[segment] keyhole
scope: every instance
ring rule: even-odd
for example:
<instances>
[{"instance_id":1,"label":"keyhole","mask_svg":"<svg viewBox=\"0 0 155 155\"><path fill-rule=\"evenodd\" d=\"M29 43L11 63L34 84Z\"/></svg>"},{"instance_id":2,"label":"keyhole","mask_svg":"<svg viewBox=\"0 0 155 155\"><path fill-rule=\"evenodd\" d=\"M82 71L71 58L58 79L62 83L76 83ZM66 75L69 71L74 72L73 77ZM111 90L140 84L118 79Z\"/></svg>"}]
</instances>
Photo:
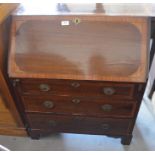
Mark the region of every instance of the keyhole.
<instances>
[{"instance_id":1,"label":"keyhole","mask_svg":"<svg viewBox=\"0 0 155 155\"><path fill-rule=\"evenodd\" d=\"M72 21L76 24L78 24L82 21L78 18L77 18Z\"/></svg>"}]
</instances>

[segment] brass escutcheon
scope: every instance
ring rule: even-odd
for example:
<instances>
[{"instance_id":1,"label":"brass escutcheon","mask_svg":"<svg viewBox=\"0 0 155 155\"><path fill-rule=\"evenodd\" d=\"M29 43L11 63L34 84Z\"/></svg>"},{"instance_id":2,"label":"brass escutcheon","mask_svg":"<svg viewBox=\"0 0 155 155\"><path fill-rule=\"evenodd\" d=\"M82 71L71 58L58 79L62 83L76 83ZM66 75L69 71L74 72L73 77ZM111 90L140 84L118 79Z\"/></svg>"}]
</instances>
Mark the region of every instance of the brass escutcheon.
<instances>
[{"instance_id":1,"label":"brass escutcheon","mask_svg":"<svg viewBox=\"0 0 155 155\"><path fill-rule=\"evenodd\" d=\"M112 109L112 105L108 104L105 104L101 106L102 110L105 112L110 112Z\"/></svg>"},{"instance_id":2,"label":"brass escutcheon","mask_svg":"<svg viewBox=\"0 0 155 155\"><path fill-rule=\"evenodd\" d=\"M111 87L104 87L103 89L103 93L106 95L113 95L115 93L115 89Z\"/></svg>"},{"instance_id":3,"label":"brass escutcheon","mask_svg":"<svg viewBox=\"0 0 155 155\"><path fill-rule=\"evenodd\" d=\"M50 90L50 86L47 84L40 84L39 86L40 90L45 92Z\"/></svg>"},{"instance_id":4,"label":"brass escutcheon","mask_svg":"<svg viewBox=\"0 0 155 155\"><path fill-rule=\"evenodd\" d=\"M82 21L78 18L74 18L76 19L73 19L73 23L78 24Z\"/></svg>"},{"instance_id":5,"label":"brass escutcheon","mask_svg":"<svg viewBox=\"0 0 155 155\"><path fill-rule=\"evenodd\" d=\"M43 104L44 107L50 109L54 107L54 103L51 101L44 101Z\"/></svg>"}]
</instances>

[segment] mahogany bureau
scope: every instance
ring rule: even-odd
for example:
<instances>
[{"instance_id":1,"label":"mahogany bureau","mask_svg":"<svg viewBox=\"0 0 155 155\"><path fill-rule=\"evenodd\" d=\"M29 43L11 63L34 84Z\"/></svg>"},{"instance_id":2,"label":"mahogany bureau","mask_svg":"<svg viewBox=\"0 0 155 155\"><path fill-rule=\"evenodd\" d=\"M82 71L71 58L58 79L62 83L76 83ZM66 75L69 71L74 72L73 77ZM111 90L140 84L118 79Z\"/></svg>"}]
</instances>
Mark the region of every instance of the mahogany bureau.
<instances>
[{"instance_id":1,"label":"mahogany bureau","mask_svg":"<svg viewBox=\"0 0 155 155\"><path fill-rule=\"evenodd\" d=\"M149 19L146 17L120 16L109 16L104 13L104 5L100 4L94 4L94 7L87 5L82 6L73 4L53 4L53 8L45 13L38 14L26 8L20 8L12 15L12 25L10 39L11 40L8 61L8 75L10 79L12 87L12 91L16 100L17 107L22 117L28 133L31 138L37 139L42 136L57 132L89 134L97 134L115 137L120 137L122 144L130 144L132 137L132 133L143 95L147 77L148 59Z\"/></svg>"}]
</instances>

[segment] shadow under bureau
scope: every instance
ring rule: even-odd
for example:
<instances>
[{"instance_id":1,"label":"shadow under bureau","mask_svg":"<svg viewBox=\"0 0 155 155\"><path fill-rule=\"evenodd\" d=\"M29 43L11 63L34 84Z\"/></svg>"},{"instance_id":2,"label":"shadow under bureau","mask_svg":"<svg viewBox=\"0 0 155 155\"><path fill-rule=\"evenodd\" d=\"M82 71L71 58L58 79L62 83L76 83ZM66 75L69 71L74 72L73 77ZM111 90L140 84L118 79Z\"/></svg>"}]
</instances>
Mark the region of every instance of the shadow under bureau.
<instances>
[{"instance_id":1,"label":"shadow under bureau","mask_svg":"<svg viewBox=\"0 0 155 155\"><path fill-rule=\"evenodd\" d=\"M143 95L147 78L148 58L149 18L143 17L119 16L107 16L101 13L88 14L81 11L79 14L70 12L65 14L61 12L60 5L57 5L57 13L46 15L35 15L28 12L24 13L19 9L12 17L12 24L10 40L11 40L8 62L8 73L11 83L14 96L19 110L28 133L32 138L37 139L42 136L57 132L89 134L98 134L116 137L120 137L122 144L130 144L132 137L132 133ZM72 9L71 5L65 4L68 9Z\"/></svg>"}]
</instances>

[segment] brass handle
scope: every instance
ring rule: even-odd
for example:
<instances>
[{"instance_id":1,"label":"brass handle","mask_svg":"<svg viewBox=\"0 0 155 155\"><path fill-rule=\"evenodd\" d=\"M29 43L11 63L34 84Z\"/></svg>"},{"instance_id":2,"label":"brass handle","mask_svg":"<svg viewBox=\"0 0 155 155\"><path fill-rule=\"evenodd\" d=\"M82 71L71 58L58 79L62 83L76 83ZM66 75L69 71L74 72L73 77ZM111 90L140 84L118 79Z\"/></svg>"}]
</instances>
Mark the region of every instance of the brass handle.
<instances>
[{"instance_id":1,"label":"brass handle","mask_svg":"<svg viewBox=\"0 0 155 155\"><path fill-rule=\"evenodd\" d=\"M56 122L53 120L49 120L48 123L49 127L55 127L56 126Z\"/></svg>"},{"instance_id":2,"label":"brass handle","mask_svg":"<svg viewBox=\"0 0 155 155\"><path fill-rule=\"evenodd\" d=\"M112 105L108 104L105 104L101 106L102 110L105 112L110 112L112 109Z\"/></svg>"},{"instance_id":3,"label":"brass handle","mask_svg":"<svg viewBox=\"0 0 155 155\"><path fill-rule=\"evenodd\" d=\"M54 107L54 103L51 101L45 101L44 100L43 105L45 108L49 108L50 109Z\"/></svg>"},{"instance_id":4,"label":"brass handle","mask_svg":"<svg viewBox=\"0 0 155 155\"><path fill-rule=\"evenodd\" d=\"M78 104L82 101L81 100L77 98L73 98L75 99L72 99L72 103L77 104Z\"/></svg>"},{"instance_id":5,"label":"brass handle","mask_svg":"<svg viewBox=\"0 0 155 155\"><path fill-rule=\"evenodd\" d=\"M113 95L115 93L115 89L111 87L104 87L103 89L103 93L106 95Z\"/></svg>"},{"instance_id":6,"label":"brass handle","mask_svg":"<svg viewBox=\"0 0 155 155\"><path fill-rule=\"evenodd\" d=\"M71 82L71 86L75 88L78 88L80 85L81 84L77 82L73 82L72 84Z\"/></svg>"},{"instance_id":7,"label":"brass handle","mask_svg":"<svg viewBox=\"0 0 155 155\"><path fill-rule=\"evenodd\" d=\"M51 89L49 85L47 84L40 84L39 87L41 91L45 92L50 90Z\"/></svg>"},{"instance_id":8,"label":"brass handle","mask_svg":"<svg viewBox=\"0 0 155 155\"><path fill-rule=\"evenodd\" d=\"M103 130L108 130L110 128L109 124L102 124L101 126Z\"/></svg>"}]
</instances>

